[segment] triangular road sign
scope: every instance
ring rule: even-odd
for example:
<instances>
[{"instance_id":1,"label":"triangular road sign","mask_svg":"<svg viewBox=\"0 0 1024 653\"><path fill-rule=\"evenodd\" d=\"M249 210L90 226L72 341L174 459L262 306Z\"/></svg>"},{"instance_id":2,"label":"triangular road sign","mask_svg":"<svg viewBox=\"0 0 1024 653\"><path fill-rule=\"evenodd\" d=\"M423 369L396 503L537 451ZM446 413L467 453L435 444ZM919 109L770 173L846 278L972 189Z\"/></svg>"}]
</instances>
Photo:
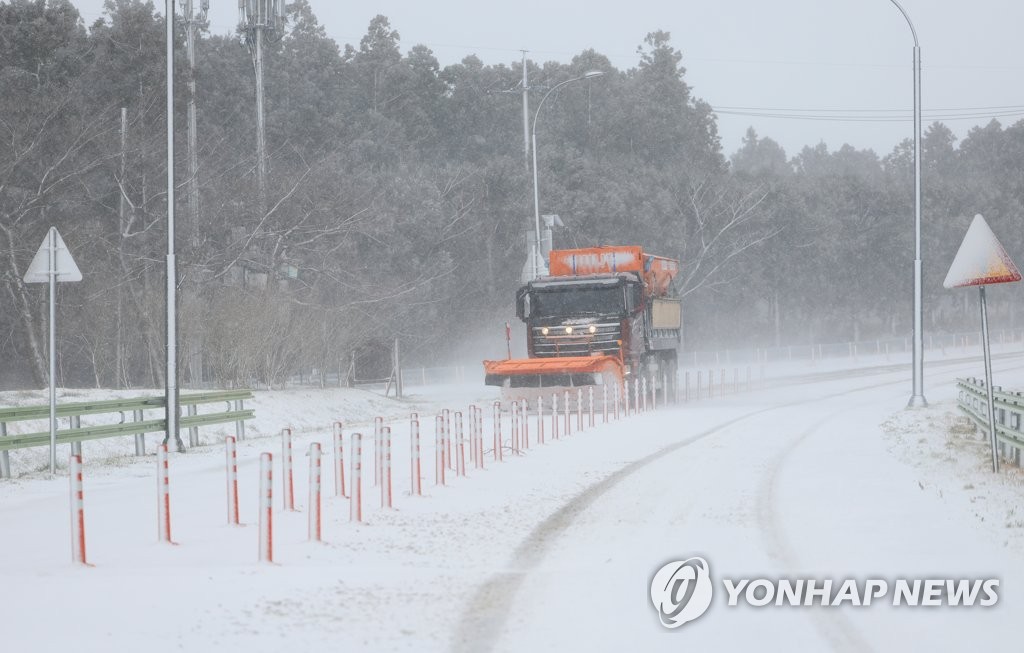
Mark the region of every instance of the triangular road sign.
<instances>
[{"instance_id":1,"label":"triangular road sign","mask_svg":"<svg viewBox=\"0 0 1024 653\"><path fill-rule=\"evenodd\" d=\"M983 218L980 214L975 216L951 265L943 284L945 288L976 286L1020 281L1022 277L1020 272Z\"/></svg>"},{"instance_id":2,"label":"triangular road sign","mask_svg":"<svg viewBox=\"0 0 1024 653\"><path fill-rule=\"evenodd\" d=\"M50 242L51 234L54 239L56 252L56 282L74 282L82 280L82 275L70 252L56 228L51 226L50 231L44 239L31 262L24 276L24 283L42 283L49 282L50 276Z\"/></svg>"}]
</instances>

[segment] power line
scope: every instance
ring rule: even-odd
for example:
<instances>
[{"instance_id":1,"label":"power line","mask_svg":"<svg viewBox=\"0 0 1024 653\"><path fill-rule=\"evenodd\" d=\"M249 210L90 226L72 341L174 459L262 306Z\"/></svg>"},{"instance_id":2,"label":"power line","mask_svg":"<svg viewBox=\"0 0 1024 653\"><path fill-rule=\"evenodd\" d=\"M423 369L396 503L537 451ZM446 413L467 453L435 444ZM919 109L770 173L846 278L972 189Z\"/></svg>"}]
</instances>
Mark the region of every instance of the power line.
<instances>
[{"instance_id":1,"label":"power line","mask_svg":"<svg viewBox=\"0 0 1024 653\"><path fill-rule=\"evenodd\" d=\"M904 122L912 120L912 112L896 110L866 109L774 109L751 107L724 107L712 106L714 112L721 115L730 115L761 118L778 119L868 123L875 122ZM1024 106L1012 105L1003 107L989 107L954 109L941 109L924 112L924 118L930 121L950 121L991 119L1024 116Z\"/></svg>"}]
</instances>

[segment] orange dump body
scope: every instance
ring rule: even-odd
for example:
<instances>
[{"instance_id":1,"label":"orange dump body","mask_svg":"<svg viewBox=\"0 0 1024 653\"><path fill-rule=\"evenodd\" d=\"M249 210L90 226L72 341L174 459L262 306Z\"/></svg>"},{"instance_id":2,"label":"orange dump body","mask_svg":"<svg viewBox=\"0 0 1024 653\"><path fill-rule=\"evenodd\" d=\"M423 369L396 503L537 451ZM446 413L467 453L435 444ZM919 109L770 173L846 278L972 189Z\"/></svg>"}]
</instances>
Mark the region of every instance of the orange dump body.
<instances>
[{"instance_id":1,"label":"orange dump body","mask_svg":"<svg viewBox=\"0 0 1024 653\"><path fill-rule=\"evenodd\" d=\"M641 246L603 246L601 247L559 250L551 250L549 268L551 276L576 276L592 274L627 272L638 272L642 278L649 296L660 297L666 295L671 282L679 272L679 264L676 260L644 253Z\"/></svg>"}]
</instances>

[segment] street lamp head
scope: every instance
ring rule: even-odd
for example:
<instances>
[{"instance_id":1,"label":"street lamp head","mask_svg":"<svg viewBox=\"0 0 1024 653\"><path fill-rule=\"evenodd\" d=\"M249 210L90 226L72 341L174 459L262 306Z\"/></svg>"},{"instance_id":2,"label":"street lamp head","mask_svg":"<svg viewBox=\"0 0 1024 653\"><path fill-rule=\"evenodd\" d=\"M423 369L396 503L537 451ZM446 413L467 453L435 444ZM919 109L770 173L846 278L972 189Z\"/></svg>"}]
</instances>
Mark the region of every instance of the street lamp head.
<instances>
[{"instance_id":1,"label":"street lamp head","mask_svg":"<svg viewBox=\"0 0 1024 653\"><path fill-rule=\"evenodd\" d=\"M604 72L599 70L592 70L584 73L582 77L585 79L589 79L599 77L604 75Z\"/></svg>"}]
</instances>

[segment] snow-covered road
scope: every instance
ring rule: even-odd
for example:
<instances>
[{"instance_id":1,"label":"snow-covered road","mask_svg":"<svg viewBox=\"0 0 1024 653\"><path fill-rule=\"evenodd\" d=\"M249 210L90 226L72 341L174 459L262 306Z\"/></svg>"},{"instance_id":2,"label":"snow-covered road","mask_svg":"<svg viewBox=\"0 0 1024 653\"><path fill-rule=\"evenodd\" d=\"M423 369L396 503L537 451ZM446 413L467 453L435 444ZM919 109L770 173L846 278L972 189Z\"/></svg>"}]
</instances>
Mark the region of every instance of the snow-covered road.
<instances>
[{"instance_id":1,"label":"snow-covered road","mask_svg":"<svg viewBox=\"0 0 1024 653\"><path fill-rule=\"evenodd\" d=\"M431 465L424 463L426 498L408 497L406 421L395 421L395 510L381 511L371 488L366 488L367 523L349 524L346 500L326 497L324 544L306 543L305 513L276 512L276 566L256 564L256 461L261 450L280 451L277 440L248 440L239 450L243 528L224 524L223 452L215 446L172 457L172 509L177 547L156 544L154 459L123 459L121 466L87 465L86 502L91 569L75 568L69 564L66 480L29 477L0 485L0 646L23 653L73 645L79 650L191 650L258 651L339 649L356 650L730 650L755 646L763 650L1017 650L1016 612L1024 603L1024 525L980 520L1020 503L1020 471L988 481L984 450L956 449L965 458L976 454L980 463L956 465L933 454L943 448L954 377L979 373L974 361L929 365L927 393L932 408L905 412L909 369L876 368L804 378L802 382L648 413L530 449L527 454L435 489ZM720 591L707 615L675 632L661 628L647 594L652 574L665 562L695 555L708 558L713 575L740 578L1000 578L1000 603L994 608L857 608L727 607ZM1024 358L1003 358L996 365L997 383L1024 387ZM305 504L304 456L296 455L296 496ZM295 440L298 453L327 433L308 433ZM432 442L432 428L424 426L425 444Z\"/></svg>"},{"instance_id":2,"label":"snow-covered road","mask_svg":"<svg viewBox=\"0 0 1024 653\"><path fill-rule=\"evenodd\" d=\"M878 426L906 403L903 374L803 386L799 403L737 409L722 424L686 437L625 467L562 507L520 544L507 568L479 590L462 624L462 650L562 650L838 650L1007 650L1018 635L1013 606L1019 607L1024 570L1020 551L1010 551L923 491L917 480L890 454ZM721 592L706 617L673 633L661 628L646 594L651 576L666 561L705 556L715 570L735 578L1001 578L1005 593L999 609L843 608L728 608ZM667 413L637 418L635 428L664 428ZM932 384L934 397L948 396L948 384Z\"/></svg>"}]
</instances>

